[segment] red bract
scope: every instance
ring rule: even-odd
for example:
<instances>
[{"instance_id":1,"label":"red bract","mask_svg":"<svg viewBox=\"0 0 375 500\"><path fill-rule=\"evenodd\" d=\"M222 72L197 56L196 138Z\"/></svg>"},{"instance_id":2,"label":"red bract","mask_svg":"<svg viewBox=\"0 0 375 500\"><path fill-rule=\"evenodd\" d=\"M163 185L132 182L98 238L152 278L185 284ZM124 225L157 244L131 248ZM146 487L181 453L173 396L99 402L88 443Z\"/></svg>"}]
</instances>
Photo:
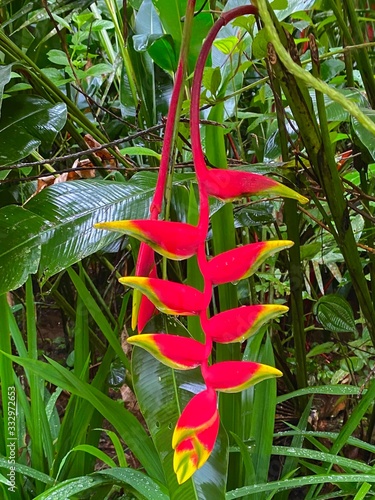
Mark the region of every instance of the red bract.
<instances>
[{"instance_id":1,"label":"red bract","mask_svg":"<svg viewBox=\"0 0 375 500\"><path fill-rule=\"evenodd\" d=\"M217 396L215 390L208 388L207 389L194 396L185 407L176 425L172 439L172 447L175 448L183 441L210 427L214 423L218 416L217 403Z\"/></svg>"},{"instance_id":2,"label":"red bract","mask_svg":"<svg viewBox=\"0 0 375 500\"><path fill-rule=\"evenodd\" d=\"M220 254L209 261L207 265L207 274L211 280L212 284L216 285L231 282L235 282L248 277L252 275L259 266L270 256L277 252L290 247L294 244L292 241L285 240L268 241L250 244L227 251Z\"/></svg>"},{"instance_id":3,"label":"red bract","mask_svg":"<svg viewBox=\"0 0 375 500\"><path fill-rule=\"evenodd\" d=\"M244 306L219 313L208 320L204 318L201 319L202 325L207 336L209 336L213 341L221 343L227 343L242 342L257 332L262 325L288 311L288 307L281 305L271 304L273 305L262 305Z\"/></svg>"},{"instance_id":4,"label":"red bract","mask_svg":"<svg viewBox=\"0 0 375 500\"><path fill-rule=\"evenodd\" d=\"M202 431L197 433L191 437L182 441L176 446L174 456L173 465L177 478L179 484L181 484L190 478L198 468L202 467L209 457L214 447L218 432L220 423L219 413L217 412L214 420L209 427Z\"/></svg>"},{"instance_id":5,"label":"red bract","mask_svg":"<svg viewBox=\"0 0 375 500\"><path fill-rule=\"evenodd\" d=\"M239 392L265 379L282 376L282 372L275 368L267 365L248 361L224 361L205 368L203 367L202 373L207 385L218 391L232 393Z\"/></svg>"},{"instance_id":6,"label":"red bract","mask_svg":"<svg viewBox=\"0 0 375 500\"><path fill-rule=\"evenodd\" d=\"M129 343L143 348L152 354L153 356L164 364L172 368L182 370L188 370L197 367L205 361L210 353L210 346L207 346L193 339L178 336L163 334L142 334L144 335L134 336L127 339Z\"/></svg>"},{"instance_id":7,"label":"red bract","mask_svg":"<svg viewBox=\"0 0 375 500\"><path fill-rule=\"evenodd\" d=\"M162 312L173 315L197 315L203 309L208 306L204 304L204 297L203 293L190 286L177 283L165 280L151 278L135 277L124 277L119 279L120 283L138 290L148 297L151 302Z\"/></svg>"},{"instance_id":8,"label":"red bract","mask_svg":"<svg viewBox=\"0 0 375 500\"><path fill-rule=\"evenodd\" d=\"M121 221L104 222L95 224L96 229L103 229L125 233L141 241L146 243L153 249L162 255L170 259L177 260L186 259L196 254L199 244L203 242L206 235L197 227L192 225L169 221L147 220L127 220Z\"/></svg>"},{"instance_id":9,"label":"red bract","mask_svg":"<svg viewBox=\"0 0 375 500\"><path fill-rule=\"evenodd\" d=\"M272 195L295 199L301 203L307 203L308 199L286 186L274 180L258 174L234 170L214 169L207 171L203 178L203 183L209 195L224 201L231 201L252 195Z\"/></svg>"}]
</instances>

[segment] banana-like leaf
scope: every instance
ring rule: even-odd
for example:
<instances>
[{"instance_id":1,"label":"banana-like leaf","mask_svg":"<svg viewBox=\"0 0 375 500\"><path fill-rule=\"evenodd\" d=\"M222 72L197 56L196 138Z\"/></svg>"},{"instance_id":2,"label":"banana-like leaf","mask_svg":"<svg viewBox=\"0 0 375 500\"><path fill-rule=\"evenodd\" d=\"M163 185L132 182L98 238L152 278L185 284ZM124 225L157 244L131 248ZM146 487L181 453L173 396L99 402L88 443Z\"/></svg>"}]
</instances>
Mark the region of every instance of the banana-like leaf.
<instances>
[{"instance_id":1,"label":"banana-like leaf","mask_svg":"<svg viewBox=\"0 0 375 500\"><path fill-rule=\"evenodd\" d=\"M0 293L17 288L23 284L30 273L35 273L38 269L45 279L62 270L85 257L99 250L121 236L116 233L103 232L93 228L94 223L104 220L117 220L123 218L144 218L148 216L149 204L154 191L154 178L149 178L148 186L139 187L135 182L123 183L109 182L100 180L86 181L82 180L56 184L43 190L25 204L24 208L13 206L0 208Z\"/></svg>"},{"instance_id":2,"label":"banana-like leaf","mask_svg":"<svg viewBox=\"0 0 375 500\"><path fill-rule=\"evenodd\" d=\"M0 122L0 165L5 166L24 158L33 151L40 145L49 146L53 141L57 133L62 129L66 122L67 116L66 106L64 103L52 104L46 100L40 97L27 95L18 95L5 100L2 105L2 110Z\"/></svg>"},{"instance_id":3,"label":"banana-like leaf","mask_svg":"<svg viewBox=\"0 0 375 500\"><path fill-rule=\"evenodd\" d=\"M15 206L0 208L0 294L18 288L26 281L28 275L38 271L44 280L88 256L100 250L122 236L117 233L105 232L95 229L93 224L106 220L137 219L148 219L150 203L155 189L156 177L152 172L135 174L129 182L116 182L100 180L81 180L59 183L46 188L28 201L23 208ZM180 185L190 180L190 176L177 176L173 186L181 189Z\"/></svg>"},{"instance_id":4,"label":"banana-like leaf","mask_svg":"<svg viewBox=\"0 0 375 500\"><path fill-rule=\"evenodd\" d=\"M148 353L142 349L135 348L133 352L132 367L134 389L143 415L161 460L168 486L170 497L182 500L195 500L203 498L214 498L220 500L225 498L226 475L228 460L228 441L225 431L221 428L213 451L206 464L194 474L193 478L178 486L176 477L173 471L173 460L172 437L174 429L181 412L195 394L205 389L205 385L198 369L183 372L175 371L163 365Z\"/></svg>"},{"instance_id":5,"label":"banana-like leaf","mask_svg":"<svg viewBox=\"0 0 375 500\"><path fill-rule=\"evenodd\" d=\"M0 208L0 294L20 287L26 280L29 275L37 272L41 254L42 233L48 226L47 221L38 215L15 205L11 205Z\"/></svg>"}]
</instances>

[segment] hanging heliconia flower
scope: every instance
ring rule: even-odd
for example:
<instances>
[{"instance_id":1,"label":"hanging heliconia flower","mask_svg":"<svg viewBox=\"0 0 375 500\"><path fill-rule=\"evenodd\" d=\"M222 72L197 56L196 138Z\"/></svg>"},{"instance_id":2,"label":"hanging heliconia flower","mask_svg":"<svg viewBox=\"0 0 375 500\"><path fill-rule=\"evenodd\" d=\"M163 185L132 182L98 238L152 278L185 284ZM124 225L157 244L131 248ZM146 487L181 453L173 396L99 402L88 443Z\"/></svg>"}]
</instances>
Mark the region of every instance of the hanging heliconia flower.
<instances>
[{"instance_id":1,"label":"hanging heliconia flower","mask_svg":"<svg viewBox=\"0 0 375 500\"><path fill-rule=\"evenodd\" d=\"M130 337L127 342L146 350L166 366L179 370L188 370L200 367L206 388L194 396L183 410L175 426L171 445L174 450L173 465L179 484L190 478L196 470L204 465L213 450L219 429L218 392L239 392L267 378L282 376L277 368L249 361L226 361L210 364L212 342L223 343L242 342L255 334L264 323L286 312L288 308L282 305L268 304L245 306L222 312L209 318L209 308L213 286L248 278L270 256L293 245L292 241L283 240L253 243L242 246L208 259L205 252L205 241L209 222L208 197L212 196L224 201L263 194L287 197L306 203L306 198L276 181L258 174L232 170L209 169L206 165L200 140L199 121L199 101L203 71L212 43L220 28L239 16L257 13L254 6L245 5L223 13L207 35L196 65L191 94L191 136L193 156L199 191L200 214L197 226L183 223L158 220L171 146L171 140L178 99L176 98L183 81L184 57L180 61L167 122L159 176L154 200L151 206L151 220L144 220L104 222L97 224L97 228L122 232L140 240L141 244L135 275L119 278L121 283L134 289L132 327L140 333L156 309L166 314L179 315L199 315L206 342L201 343L193 339L161 333L149 333ZM158 278L156 270L154 251L172 260L183 260L196 254L204 282L204 292L190 286ZM194 12L195 0L188 0L188 10L191 17Z\"/></svg>"}]
</instances>

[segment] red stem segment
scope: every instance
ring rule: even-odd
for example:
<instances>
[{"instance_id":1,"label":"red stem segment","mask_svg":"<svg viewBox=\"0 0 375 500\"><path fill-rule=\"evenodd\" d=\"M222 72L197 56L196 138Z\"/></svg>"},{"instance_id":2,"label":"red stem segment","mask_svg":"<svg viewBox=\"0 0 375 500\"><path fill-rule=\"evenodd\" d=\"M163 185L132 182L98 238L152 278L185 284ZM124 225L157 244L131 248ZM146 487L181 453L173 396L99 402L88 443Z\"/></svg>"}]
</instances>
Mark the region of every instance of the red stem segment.
<instances>
[{"instance_id":1,"label":"red stem segment","mask_svg":"<svg viewBox=\"0 0 375 500\"><path fill-rule=\"evenodd\" d=\"M154 196L150 207L151 219L156 220L160 214L162 205L168 169L171 160L172 144L174 137L174 130L177 111L180 98L180 93L183 83L186 64L184 60L180 58L177 70L171 98L169 111L167 117L161 156L160 167Z\"/></svg>"},{"instance_id":2,"label":"red stem segment","mask_svg":"<svg viewBox=\"0 0 375 500\"><path fill-rule=\"evenodd\" d=\"M185 24L177 71L176 72L174 85L171 98L169 111L167 117L162 150L160 166L154 197L150 207L151 219L156 220L161 212L162 205L168 169L170 163L172 159L173 141L175 137L175 131L177 118L179 114L180 103L182 94L182 88L186 71L190 38L196 0L189 0L186 8L185 19Z\"/></svg>"},{"instance_id":3,"label":"red stem segment","mask_svg":"<svg viewBox=\"0 0 375 500\"><path fill-rule=\"evenodd\" d=\"M196 65L192 87L190 123L191 127L191 137L193 156L196 173L198 181L203 180L207 170L204 155L201 144L199 121L200 101L201 86L205 64L211 49L213 43L220 29L236 18L243 15L256 14L258 10L252 5L247 5L238 7L226 12L222 13L220 17L215 23L209 32L202 46Z\"/></svg>"}]
</instances>

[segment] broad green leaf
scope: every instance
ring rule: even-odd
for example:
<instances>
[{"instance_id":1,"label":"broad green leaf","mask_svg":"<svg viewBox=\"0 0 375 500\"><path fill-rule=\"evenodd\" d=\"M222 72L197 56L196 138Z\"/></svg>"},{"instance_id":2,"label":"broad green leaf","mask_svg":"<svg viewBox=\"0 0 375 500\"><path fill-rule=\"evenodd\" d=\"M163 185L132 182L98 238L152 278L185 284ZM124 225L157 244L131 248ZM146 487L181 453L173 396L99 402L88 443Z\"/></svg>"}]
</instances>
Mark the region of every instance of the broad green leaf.
<instances>
[{"instance_id":1,"label":"broad green leaf","mask_svg":"<svg viewBox=\"0 0 375 500\"><path fill-rule=\"evenodd\" d=\"M359 139L361 149L366 148L370 154L373 160L375 160L375 143L373 134L369 131L361 124L354 118L352 118L352 123L353 129L357 137L357 143ZM371 120L375 122L375 111L368 109L361 109Z\"/></svg>"},{"instance_id":2,"label":"broad green leaf","mask_svg":"<svg viewBox=\"0 0 375 500\"><path fill-rule=\"evenodd\" d=\"M345 63L342 61L338 59L330 59L326 61L324 61L321 65L321 78L326 81L330 80L345 69Z\"/></svg>"},{"instance_id":3,"label":"broad green leaf","mask_svg":"<svg viewBox=\"0 0 375 500\"><path fill-rule=\"evenodd\" d=\"M177 49L178 51L181 42L182 36L182 26L181 19L185 13L181 0L153 0L154 6L159 16L159 18L163 26L166 33L170 34L175 42L177 42Z\"/></svg>"},{"instance_id":4,"label":"broad green leaf","mask_svg":"<svg viewBox=\"0 0 375 500\"><path fill-rule=\"evenodd\" d=\"M178 61L174 50L173 43L173 39L168 35L164 35L156 39L149 45L148 50L149 54L156 64L166 71L171 72L175 72L177 68Z\"/></svg>"},{"instance_id":5,"label":"broad green leaf","mask_svg":"<svg viewBox=\"0 0 375 500\"><path fill-rule=\"evenodd\" d=\"M174 42L176 57L178 57L182 38L183 20L187 3L186 0L152 0L165 32L172 36ZM189 65L190 71L193 71L197 56L201 48L202 42L211 26L212 26L212 15L205 12L200 12L200 14L194 18L189 55ZM203 5L205 0L198 0L195 9L197 12Z\"/></svg>"},{"instance_id":6,"label":"broad green leaf","mask_svg":"<svg viewBox=\"0 0 375 500\"><path fill-rule=\"evenodd\" d=\"M142 0L140 7L136 15L135 22L135 33L140 34L163 34L163 29L160 20L153 4L152 0Z\"/></svg>"},{"instance_id":7,"label":"broad green leaf","mask_svg":"<svg viewBox=\"0 0 375 500\"><path fill-rule=\"evenodd\" d=\"M151 0L144 0L136 16L135 23L135 34L133 37L134 50L144 52L145 50L156 63L160 67L167 71L174 71L177 65L177 59L175 51L173 37L169 34L163 33L161 23L154 6ZM150 60L149 71L154 79L154 69L149 57L145 57L146 65ZM155 87L152 92L155 92Z\"/></svg>"},{"instance_id":8,"label":"broad green leaf","mask_svg":"<svg viewBox=\"0 0 375 500\"><path fill-rule=\"evenodd\" d=\"M274 213L273 215L274 205L269 202L260 202L258 203L254 203L249 206L241 207L235 211L234 215L235 221L235 227L246 227L263 226L273 223L274 219Z\"/></svg>"},{"instance_id":9,"label":"broad green leaf","mask_svg":"<svg viewBox=\"0 0 375 500\"><path fill-rule=\"evenodd\" d=\"M300 11L306 11L312 8L316 2L316 0L288 0L286 9L281 10L277 10L275 13L280 21L284 20L292 14L294 14Z\"/></svg>"},{"instance_id":10,"label":"broad green leaf","mask_svg":"<svg viewBox=\"0 0 375 500\"><path fill-rule=\"evenodd\" d=\"M183 372L171 370L159 362L144 350L135 347L132 357L133 377L134 387L141 410L159 454L168 484L169 492L172 498L183 500L205 499L210 498L219 500L224 498L227 462L228 458L227 449L227 437L223 430L219 431L219 435L214 449L207 463L193 475L193 479L178 485L172 466L173 455L172 442L172 434L180 413L194 394L203 390L205 386L198 370L191 370Z\"/></svg>"},{"instance_id":11,"label":"broad green leaf","mask_svg":"<svg viewBox=\"0 0 375 500\"><path fill-rule=\"evenodd\" d=\"M212 95L216 94L220 86L221 82L221 74L219 66L214 68L210 67L206 67L204 71L203 78L203 84L205 88L209 90Z\"/></svg>"},{"instance_id":12,"label":"broad green leaf","mask_svg":"<svg viewBox=\"0 0 375 500\"><path fill-rule=\"evenodd\" d=\"M69 66L69 62L66 54L63 50L53 49L49 51L47 55L49 60L53 63L57 65L65 66Z\"/></svg>"},{"instance_id":13,"label":"broad green leaf","mask_svg":"<svg viewBox=\"0 0 375 500\"><path fill-rule=\"evenodd\" d=\"M100 63L92 66L84 72L84 76L86 77L90 77L104 75L110 73L114 71L113 67L109 64L104 63Z\"/></svg>"},{"instance_id":14,"label":"broad green leaf","mask_svg":"<svg viewBox=\"0 0 375 500\"><path fill-rule=\"evenodd\" d=\"M364 360L359 357L355 356L349 356L351 357L344 358L340 360L340 368L345 371L347 372L351 371L355 373L358 373L363 367L365 363Z\"/></svg>"},{"instance_id":15,"label":"broad green leaf","mask_svg":"<svg viewBox=\"0 0 375 500\"><path fill-rule=\"evenodd\" d=\"M267 45L268 41L266 33L265 28L262 28L262 29L258 31L254 38L252 47L254 56L256 58L265 58L267 55Z\"/></svg>"},{"instance_id":16,"label":"broad green leaf","mask_svg":"<svg viewBox=\"0 0 375 500\"><path fill-rule=\"evenodd\" d=\"M145 474L139 471L128 468L113 468L102 470L86 476L70 479L49 489L35 498L35 500L48 500L52 498L55 500L63 500L78 496L83 499L83 493L88 492L94 488L98 488L102 485L109 484L123 486L127 489L130 487L141 495L139 498L150 500L167 500L170 498L162 487Z\"/></svg>"},{"instance_id":17,"label":"broad green leaf","mask_svg":"<svg viewBox=\"0 0 375 500\"><path fill-rule=\"evenodd\" d=\"M97 19L93 21L90 28L93 32L98 31L105 30L109 30L114 28L114 24L112 21L106 20Z\"/></svg>"},{"instance_id":18,"label":"broad green leaf","mask_svg":"<svg viewBox=\"0 0 375 500\"><path fill-rule=\"evenodd\" d=\"M4 166L16 162L25 157L33 151L41 144L45 147L49 147L58 132L62 129L65 124L67 116L66 106L64 103L52 104L44 99L39 97L20 94L7 99L3 102L1 119L0 120L0 165Z\"/></svg>"},{"instance_id":19,"label":"broad green leaf","mask_svg":"<svg viewBox=\"0 0 375 500\"><path fill-rule=\"evenodd\" d=\"M35 273L38 268L43 280L102 249L123 235L113 232L98 230L93 227L96 222L126 219L141 219L149 217L149 206L154 193L156 176L147 172L136 174L129 182L117 182L98 180L82 180L56 184L43 190L25 204L24 209L15 206L0 209L0 226L3 236L0 242L0 275L7 277L0 282L0 293L22 286L29 273ZM193 176L177 176L176 185L183 183ZM24 227L26 220L29 225Z\"/></svg>"},{"instance_id":20,"label":"broad green leaf","mask_svg":"<svg viewBox=\"0 0 375 500\"><path fill-rule=\"evenodd\" d=\"M10 65L0 65L0 118L1 116L1 109L3 97L4 88L6 84L10 82L11 76L12 64L8 64Z\"/></svg>"},{"instance_id":21,"label":"broad green leaf","mask_svg":"<svg viewBox=\"0 0 375 500\"><path fill-rule=\"evenodd\" d=\"M324 342L326 343L319 344L314 347L308 352L306 357L309 358L313 357L320 354L327 353L331 353L333 350L335 345L334 342Z\"/></svg>"},{"instance_id":22,"label":"broad green leaf","mask_svg":"<svg viewBox=\"0 0 375 500\"><path fill-rule=\"evenodd\" d=\"M353 312L351 307L347 300L338 295L331 294L320 298L314 305L313 312L320 324L327 330L335 332L356 332L356 327Z\"/></svg>"},{"instance_id":23,"label":"broad green leaf","mask_svg":"<svg viewBox=\"0 0 375 500\"><path fill-rule=\"evenodd\" d=\"M239 42L238 38L234 36L224 38L220 38L214 41L214 46L224 54L226 55L233 54L233 52L239 49Z\"/></svg>"},{"instance_id":24,"label":"broad green leaf","mask_svg":"<svg viewBox=\"0 0 375 500\"><path fill-rule=\"evenodd\" d=\"M91 181L75 181L57 184L43 190L24 206L30 211L40 215L49 221L49 229L43 233L43 241L40 265L40 273L46 278L54 274L102 248L122 235L117 233L98 230L93 227L94 223L102 221L145 218L148 216L149 204L154 191L154 183L149 180L148 186L138 187L136 182L122 183L98 180Z\"/></svg>"},{"instance_id":25,"label":"broad green leaf","mask_svg":"<svg viewBox=\"0 0 375 500\"><path fill-rule=\"evenodd\" d=\"M29 274L33 274L37 272L41 254L42 237L43 231L48 229L48 222L37 214L15 205L11 205L0 208L0 294L20 287L26 280Z\"/></svg>"}]
</instances>

